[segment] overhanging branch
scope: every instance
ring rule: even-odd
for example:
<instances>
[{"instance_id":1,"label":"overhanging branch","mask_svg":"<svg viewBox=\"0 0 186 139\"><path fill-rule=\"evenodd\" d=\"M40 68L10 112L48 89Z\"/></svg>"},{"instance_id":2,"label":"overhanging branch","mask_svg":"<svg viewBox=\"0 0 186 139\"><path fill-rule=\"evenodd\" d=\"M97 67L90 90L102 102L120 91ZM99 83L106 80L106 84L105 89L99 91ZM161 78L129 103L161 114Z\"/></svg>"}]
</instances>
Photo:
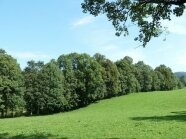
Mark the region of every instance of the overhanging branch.
<instances>
[{"instance_id":1,"label":"overhanging branch","mask_svg":"<svg viewBox=\"0 0 186 139\"><path fill-rule=\"evenodd\" d=\"M186 3L186 0L136 0L140 3L149 3L162 4L175 5L184 5L182 4Z\"/></svg>"}]
</instances>

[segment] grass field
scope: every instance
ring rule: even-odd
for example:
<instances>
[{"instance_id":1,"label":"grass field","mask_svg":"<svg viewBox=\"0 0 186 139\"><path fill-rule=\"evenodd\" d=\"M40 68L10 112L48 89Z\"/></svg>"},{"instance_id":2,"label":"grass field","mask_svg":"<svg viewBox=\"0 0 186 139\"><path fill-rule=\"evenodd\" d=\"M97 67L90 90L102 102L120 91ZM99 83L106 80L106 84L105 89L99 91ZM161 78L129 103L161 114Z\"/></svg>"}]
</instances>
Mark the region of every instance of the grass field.
<instances>
[{"instance_id":1,"label":"grass field","mask_svg":"<svg viewBox=\"0 0 186 139\"><path fill-rule=\"evenodd\" d=\"M155 139L172 139L170 138L178 139L182 139L186 138L186 88L185 89L167 92L156 92L148 93L132 94L125 96L113 98L108 100L104 100L81 109L69 112L46 116L30 117L24 117L9 119L0 119L0 138L21 139L74 139L72 138L81 139L89 139L93 138L98 139Z\"/></svg>"}]
</instances>

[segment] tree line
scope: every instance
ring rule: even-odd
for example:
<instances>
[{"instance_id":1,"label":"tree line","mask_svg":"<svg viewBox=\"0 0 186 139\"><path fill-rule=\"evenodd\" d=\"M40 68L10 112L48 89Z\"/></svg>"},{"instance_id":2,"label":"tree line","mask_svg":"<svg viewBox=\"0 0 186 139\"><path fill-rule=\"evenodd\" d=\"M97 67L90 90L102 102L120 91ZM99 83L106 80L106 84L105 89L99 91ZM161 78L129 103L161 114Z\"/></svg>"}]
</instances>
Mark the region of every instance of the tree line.
<instances>
[{"instance_id":1,"label":"tree line","mask_svg":"<svg viewBox=\"0 0 186 139\"><path fill-rule=\"evenodd\" d=\"M113 62L105 57L105 56L98 53L92 57L87 54L83 54L73 53L59 56L57 60L52 59L50 62L46 63L39 61L28 61L27 65L23 71L21 69L15 58L14 58L1 49L0 52L0 113L1 117L12 117L25 114L30 115L35 115L50 114L60 112L68 111L82 107L102 99L114 97L136 92L162 91L183 88L186 84L184 79L178 79L174 74L170 68L164 65L160 65L154 69L142 61L134 63L132 58L127 56L115 62Z\"/></svg>"}]
</instances>

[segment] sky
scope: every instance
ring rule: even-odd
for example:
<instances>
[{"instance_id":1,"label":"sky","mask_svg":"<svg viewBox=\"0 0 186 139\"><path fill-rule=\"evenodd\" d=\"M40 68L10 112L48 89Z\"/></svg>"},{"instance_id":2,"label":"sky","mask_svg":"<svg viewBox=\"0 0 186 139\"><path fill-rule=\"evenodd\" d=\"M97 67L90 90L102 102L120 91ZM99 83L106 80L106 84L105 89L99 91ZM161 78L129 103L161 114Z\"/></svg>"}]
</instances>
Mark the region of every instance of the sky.
<instances>
[{"instance_id":1,"label":"sky","mask_svg":"<svg viewBox=\"0 0 186 139\"><path fill-rule=\"evenodd\" d=\"M173 16L172 21L164 21L162 25L168 27L169 34L153 39L145 48L139 47L140 43L133 40L138 34L138 30L135 26L130 29L130 35L126 37L116 37L114 28L104 15L101 15L97 17L82 13L81 4L83 0L0 0L0 48L5 49L7 53L16 58L22 69L26 66L27 61L32 60L38 61L39 60L46 62L50 61L50 59L57 59L60 55L74 52L81 53L87 53L92 56L96 53L101 53L113 61L118 60L126 56L132 57L135 63L141 60L153 68L162 64L164 64L172 69L173 72L180 71L186 71L186 14L178 18L174 17ZM166 37L166 41L162 41L165 39Z\"/></svg>"}]
</instances>

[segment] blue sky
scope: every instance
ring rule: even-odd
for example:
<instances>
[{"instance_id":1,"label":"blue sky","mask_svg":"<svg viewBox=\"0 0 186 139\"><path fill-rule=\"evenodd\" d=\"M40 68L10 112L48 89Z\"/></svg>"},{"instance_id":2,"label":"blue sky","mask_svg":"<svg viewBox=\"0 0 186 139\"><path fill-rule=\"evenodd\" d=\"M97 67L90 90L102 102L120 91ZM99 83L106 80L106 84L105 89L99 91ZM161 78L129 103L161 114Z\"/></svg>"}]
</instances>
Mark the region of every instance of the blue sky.
<instances>
[{"instance_id":1,"label":"blue sky","mask_svg":"<svg viewBox=\"0 0 186 139\"><path fill-rule=\"evenodd\" d=\"M135 62L142 60L154 68L160 64L164 64L172 68L173 71L186 71L186 14L179 18L173 17L171 22L164 21L163 25L167 26L170 33L166 37L166 41L163 42L164 36L152 40L146 48L138 47L141 44L133 40L137 33L137 28L133 27L129 36L127 37L116 37L114 29L110 22L108 22L104 15L96 17L96 18L88 14L82 14L81 4L82 0L8 0L0 0L0 48L4 49L18 60L22 68L26 67L26 62L31 59L36 60L41 60L47 62L53 58L57 58L59 55L74 52L91 54L91 56L98 52L105 55L108 58L114 61L118 60L127 55L132 57Z\"/></svg>"}]
</instances>

